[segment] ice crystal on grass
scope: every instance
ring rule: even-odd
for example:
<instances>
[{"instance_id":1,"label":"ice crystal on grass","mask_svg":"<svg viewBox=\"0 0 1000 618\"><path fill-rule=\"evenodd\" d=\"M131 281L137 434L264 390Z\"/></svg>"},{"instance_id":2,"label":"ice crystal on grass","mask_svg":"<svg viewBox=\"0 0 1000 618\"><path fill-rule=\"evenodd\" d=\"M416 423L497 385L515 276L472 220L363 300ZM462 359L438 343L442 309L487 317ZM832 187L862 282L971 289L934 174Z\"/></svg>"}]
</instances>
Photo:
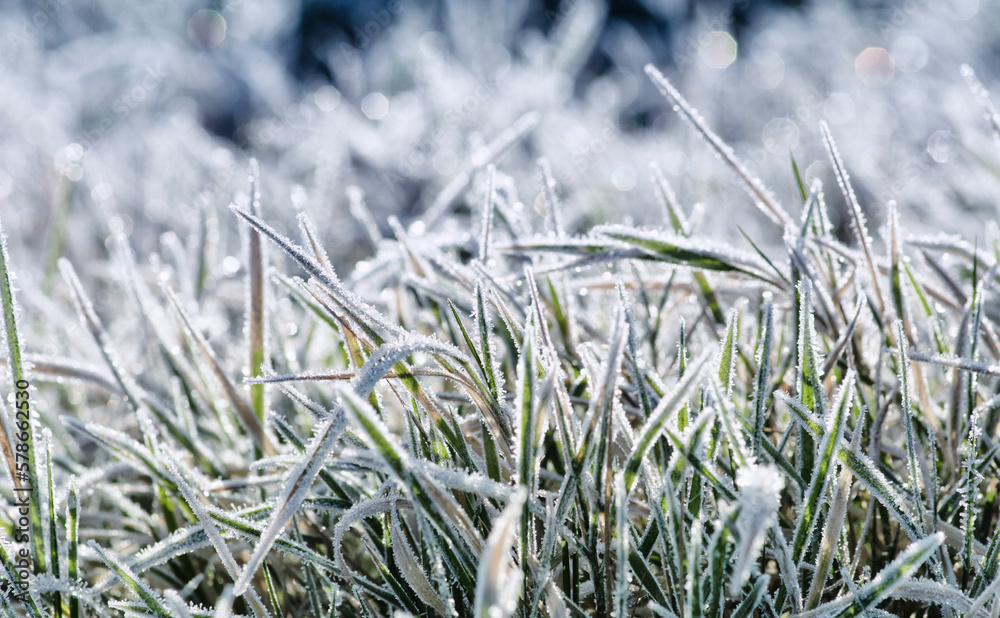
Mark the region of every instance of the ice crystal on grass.
<instances>
[{"instance_id":1,"label":"ice crystal on grass","mask_svg":"<svg viewBox=\"0 0 1000 618\"><path fill-rule=\"evenodd\" d=\"M940 80L986 111L990 126L949 117L949 130L919 136L908 156L881 157L903 122L945 127L938 115L902 114L891 123L879 106L886 96L910 96L922 76L918 42L900 34L884 53L897 64L892 74L865 63L884 54L875 47L859 56L851 80L892 79L855 101L837 72L813 105L769 122L762 94L727 100L739 77L774 84L769 46L799 43L758 33L714 84L728 108L716 114L693 67L683 81L648 64L657 54L620 21L617 5L589 1L560 3L551 32L513 33L528 4L489 2L491 17L467 33L450 26L474 5L449 0L435 22L414 6L393 14L370 50L316 47L337 86L309 82L294 106L254 68L247 91L284 113L278 125L252 118L236 152L192 125L188 99L170 102L167 126L153 110L136 110L100 144L59 133L28 160L54 160L56 184L28 182L16 134L0 172L6 239L0 251L6 370L13 378L0 441L13 478L0 482L0 493L16 499L21 473L38 490L28 540L38 572L23 607L31 615L278 615L514 617L635 616L989 615L996 612L1000 553L994 499L1000 353L994 292L999 230L986 227L974 242L939 233L917 198L941 169L954 193L933 203L980 204L997 181L988 138L996 115L985 87L967 70ZM154 9L191 26L189 42L210 43L199 19L225 20L230 44L261 63L247 23L277 38L269 2L188 14L186 7ZM36 67L63 94L52 104L15 85L31 113L0 106L15 122L72 111L95 116L47 66ZM177 67L244 56L222 47L177 59ZM1 545L0 572L16 583L18 546ZM796 62L841 57L826 36ZM86 30L92 18L67 4L54 19ZM123 13L115 0L96 0L112 34ZM920 160L902 184L882 161ZM691 129L710 146L706 158L683 143ZM836 178L844 197L828 205L821 185ZM802 20L841 14L826 6L802 9ZM777 126L795 153L790 165L773 138ZM763 151L739 136L765 125ZM868 233L888 213L884 247ZM592 52L611 68L598 76L589 70ZM20 445L30 437L47 455L36 459ZM185 70L179 93L199 97ZM942 11L924 2L916 24ZM0 614L22 611L4 596Z\"/></svg>"}]
</instances>

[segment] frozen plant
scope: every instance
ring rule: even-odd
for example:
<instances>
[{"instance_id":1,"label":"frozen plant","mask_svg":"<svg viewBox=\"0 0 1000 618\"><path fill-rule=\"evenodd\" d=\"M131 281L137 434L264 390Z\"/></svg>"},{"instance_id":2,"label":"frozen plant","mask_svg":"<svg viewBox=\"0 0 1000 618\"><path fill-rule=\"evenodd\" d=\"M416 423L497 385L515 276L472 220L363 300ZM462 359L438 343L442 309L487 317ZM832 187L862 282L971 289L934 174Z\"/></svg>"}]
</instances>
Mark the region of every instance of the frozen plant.
<instances>
[{"instance_id":1,"label":"frozen plant","mask_svg":"<svg viewBox=\"0 0 1000 618\"><path fill-rule=\"evenodd\" d=\"M411 13L383 35L404 41L353 61L381 66L373 57L413 48L430 57L406 107L406 90L339 104L332 86L310 92L313 107L292 107L267 142L258 120L248 125L260 158L248 162L203 132L184 105L146 125L139 105L121 122L143 124L159 150L130 184L134 150L119 128L97 142L61 145L50 257L35 261L18 218L0 252L7 409L0 426L5 472L0 488L10 507L27 494L25 526L16 508L3 509L0 576L9 592L21 581L19 555L32 556L27 595L0 595L0 615L313 616L655 616L996 615L1000 610L1000 539L996 493L1000 358L994 293L1000 242L994 231L976 242L935 235L893 203L883 212L860 190L836 122L801 132L828 156L829 183L791 162L756 170L653 64L644 69L660 110L679 114L678 128L715 168L710 181L688 183L654 160L647 182L588 171L679 146L659 130L603 133L607 149L577 165L555 138L562 129L603 127L619 108L560 99L605 16L600 2L568 3L549 44L527 42L517 62L498 54L481 67L462 67ZM462 155L414 165L407 154L444 112L451 123L432 148ZM728 199L726 214L754 224L741 241L688 201ZM446 115L484 72L508 76L466 115ZM971 100L996 121L988 92L966 68ZM385 212L418 186L417 213ZM415 115L374 124L388 103ZM171 205L200 197L195 205L173 220ZM514 27L500 23L494 33L502 49ZM844 200L843 218L831 216L832 195ZM341 203L358 225L325 207ZM884 243L871 236L885 217ZM975 115L986 138L994 127Z\"/></svg>"}]
</instances>

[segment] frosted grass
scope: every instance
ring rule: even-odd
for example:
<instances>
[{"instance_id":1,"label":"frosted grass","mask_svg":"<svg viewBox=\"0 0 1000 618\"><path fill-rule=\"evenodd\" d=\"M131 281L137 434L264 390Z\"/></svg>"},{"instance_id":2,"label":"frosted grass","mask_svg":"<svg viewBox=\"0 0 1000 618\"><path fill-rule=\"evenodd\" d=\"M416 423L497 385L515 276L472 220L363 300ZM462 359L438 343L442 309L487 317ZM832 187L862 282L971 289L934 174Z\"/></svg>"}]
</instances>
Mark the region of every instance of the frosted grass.
<instances>
[{"instance_id":1,"label":"frosted grass","mask_svg":"<svg viewBox=\"0 0 1000 618\"><path fill-rule=\"evenodd\" d=\"M805 182L798 166L766 173L769 191L660 72L649 67L650 80L740 180L760 210L780 225L778 242L747 233L737 242L715 225L717 178L693 184L653 163L648 184L606 196L598 179L571 175L551 140L552 110L518 107L468 141L449 174L420 185L411 209L426 216L389 215L385 192L360 178L337 176L338 161L359 158L377 168L393 157L371 124L364 154L356 141L326 143L320 172L269 165L251 166L251 187L199 206L190 221L153 238L125 238L124 219L108 226L115 258L57 262L65 281L42 294L25 283L32 310L19 313L6 295L5 312L29 338L5 359L10 370L32 358L40 422L53 431L40 486L51 497L38 514L46 568L26 606L29 613L75 617L108 609L132 615L553 616L755 616L995 614L1000 556L988 479L997 476L998 350L994 301L996 229L981 246L949 237L903 236L907 208L890 206L885 246L870 238L865 214L881 214L852 183L828 127L802 131L801 140L826 147L855 232L848 242L837 237L819 181ZM566 18L562 51L544 61L574 71L603 12ZM107 290L121 279L126 293L121 308ZM673 146L650 139L650 158ZM636 143L622 132L609 150ZM5 545L2 565L10 580L13 564Z\"/></svg>"}]
</instances>

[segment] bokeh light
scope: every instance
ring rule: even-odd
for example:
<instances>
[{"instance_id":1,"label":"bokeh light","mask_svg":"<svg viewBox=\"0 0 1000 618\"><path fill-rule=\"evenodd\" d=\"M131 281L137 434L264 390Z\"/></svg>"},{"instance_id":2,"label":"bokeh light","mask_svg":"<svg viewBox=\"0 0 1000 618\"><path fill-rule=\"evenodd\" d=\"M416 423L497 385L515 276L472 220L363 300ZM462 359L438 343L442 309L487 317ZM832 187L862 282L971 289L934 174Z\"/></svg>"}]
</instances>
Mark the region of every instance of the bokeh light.
<instances>
[{"instance_id":1,"label":"bokeh light","mask_svg":"<svg viewBox=\"0 0 1000 618\"><path fill-rule=\"evenodd\" d=\"M714 31L706 34L700 39L700 57L707 66L716 69L724 69L728 67L737 59L737 42L728 32L720 31Z\"/></svg>"}]
</instances>

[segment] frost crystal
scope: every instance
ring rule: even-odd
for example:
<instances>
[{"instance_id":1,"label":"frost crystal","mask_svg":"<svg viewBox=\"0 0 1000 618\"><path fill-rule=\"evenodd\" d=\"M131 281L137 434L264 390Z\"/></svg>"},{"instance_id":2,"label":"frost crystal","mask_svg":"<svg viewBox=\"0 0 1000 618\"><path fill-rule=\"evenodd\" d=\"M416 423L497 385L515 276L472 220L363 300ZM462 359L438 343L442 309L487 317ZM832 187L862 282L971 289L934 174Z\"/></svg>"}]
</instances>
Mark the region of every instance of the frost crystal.
<instances>
[{"instance_id":1,"label":"frost crystal","mask_svg":"<svg viewBox=\"0 0 1000 618\"><path fill-rule=\"evenodd\" d=\"M738 591L749 578L751 566L755 563L763 546L768 531L775 520L785 482L778 469L771 465L756 465L752 464L737 470L738 508L737 527L739 531L739 544L735 553L736 566L734 570L735 576L730 585L732 591Z\"/></svg>"}]
</instances>

